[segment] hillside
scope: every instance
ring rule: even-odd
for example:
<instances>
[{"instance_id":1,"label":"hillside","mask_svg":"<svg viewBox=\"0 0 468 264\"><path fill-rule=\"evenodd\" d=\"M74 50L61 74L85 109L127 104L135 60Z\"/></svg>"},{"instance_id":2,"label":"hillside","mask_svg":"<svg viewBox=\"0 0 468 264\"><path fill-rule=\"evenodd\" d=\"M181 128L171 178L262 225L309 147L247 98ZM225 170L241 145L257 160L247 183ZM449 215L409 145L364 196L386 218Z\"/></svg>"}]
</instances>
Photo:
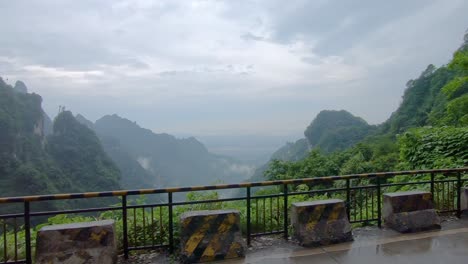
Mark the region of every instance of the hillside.
<instances>
[{"instance_id":1,"label":"hillside","mask_svg":"<svg viewBox=\"0 0 468 264\"><path fill-rule=\"evenodd\" d=\"M352 146L367 136L375 130L375 127L369 125L361 118L354 116L350 113L344 110L339 111L327 110L322 110L315 118L307 128L304 133L305 137L312 148L316 148L328 153L339 150L342 150Z\"/></svg>"},{"instance_id":2,"label":"hillside","mask_svg":"<svg viewBox=\"0 0 468 264\"><path fill-rule=\"evenodd\" d=\"M273 161L277 160L289 162L296 162L306 158L309 154L310 150L319 150L325 153L329 153L346 149L354 145L376 131L376 127L368 125L363 119L355 116L344 110L339 111L329 110L322 110L304 131L305 138L300 139L293 143L287 143L282 147L272 154L269 162L257 168L253 176L249 181L260 181L265 179L264 175Z\"/></svg>"},{"instance_id":3,"label":"hillside","mask_svg":"<svg viewBox=\"0 0 468 264\"><path fill-rule=\"evenodd\" d=\"M272 155L270 162L258 168L252 180L258 181L264 179L266 174L274 178L282 178L275 172L282 171L288 171L284 177L293 177L305 172L309 175L341 174L374 171L386 171L397 169L455 166L460 166L468 164L468 158L466 152L462 149L468 147L468 134L465 130L468 123L468 33L461 47L456 51L452 60L448 65L437 68L431 64L416 79L408 81L401 103L395 112L384 122L377 126L370 126L363 119L356 117L345 111L321 111L306 129L305 134L309 149L303 139L296 142L287 144ZM309 171L305 168L326 167L321 171ZM434 128L423 128L424 126L447 127L442 129ZM430 142L427 138L437 139L437 144ZM324 165L323 157L327 157L328 165ZM453 153L458 153L456 157L452 157ZM452 131L445 134L441 131ZM314 150L308 153L308 149Z\"/></svg>"},{"instance_id":4,"label":"hillside","mask_svg":"<svg viewBox=\"0 0 468 264\"><path fill-rule=\"evenodd\" d=\"M65 174L73 183L73 191L115 190L120 188L119 182L120 178L120 172L114 163L105 153L97 136L92 130L78 122L74 117L70 111L63 111L55 118L53 128L53 134L47 137L47 141L46 150L60 167Z\"/></svg>"},{"instance_id":5,"label":"hillside","mask_svg":"<svg viewBox=\"0 0 468 264\"><path fill-rule=\"evenodd\" d=\"M209 153L205 146L193 137L182 139L178 139L168 134L157 134L147 129L141 127L134 122L116 115L108 115L96 121L93 127L101 139L107 152L118 165L123 174L123 178L128 183L132 182L131 186L138 187L134 184L150 186L170 186L203 185L219 182L236 182L244 180L252 174L253 168L249 165L230 158ZM136 181L130 174L140 178ZM139 171L144 173L135 173Z\"/></svg>"},{"instance_id":6,"label":"hillside","mask_svg":"<svg viewBox=\"0 0 468 264\"><path fill-rule=\"evenodd\" d=\"M45 141L45 136L42 129L44 117L41 106L42 99L39 95L33 94L27 94L25 89L18 90L7 84L0 77L0 176L0 188L3 196L9 196L33 194L46 193L57 193L59 190L68 189L72 184L64 177L62 172L44 149Z\"/></svg>"},{"instance_id":7,"label":"hillside","mask_svg":"<svg viewBox=\"0 0 468 264\"><path fill-rule=\"evenodd\" d=\"M119 181L120 173L113 163L104 152L99 141L94 132L77 122L71 113L67 111L61 112L53 122L53 132L49 131L50 135L46 135L46 127L48 119L41 107L42 99L39 95L27 93L27 89L23 82L19 82L13 87L7 84L0 78L0 157L1 161L0 166L0 190L3 196L10 196L68 192L100 191L120 188Z\"/></svg>"}]
</instances>

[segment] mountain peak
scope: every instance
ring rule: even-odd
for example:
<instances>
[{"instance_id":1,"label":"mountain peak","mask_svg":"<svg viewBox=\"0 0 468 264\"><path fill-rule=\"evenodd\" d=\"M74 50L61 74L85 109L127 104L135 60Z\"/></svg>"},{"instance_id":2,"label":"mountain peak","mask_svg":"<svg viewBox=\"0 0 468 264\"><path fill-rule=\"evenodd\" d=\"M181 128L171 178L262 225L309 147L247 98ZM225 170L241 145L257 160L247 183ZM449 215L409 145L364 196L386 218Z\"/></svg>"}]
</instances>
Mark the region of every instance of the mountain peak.
<instances>
[{"instance_id":1,"label":"mountain peak","mask_svg":"<svg viewBox=\"0 0 468 264\"><path fill-rule=\"evenodd\" d=\"M18 82L17 80L14 87L13 87L15 91L19 92L20 93L27 93L28 91L27 87L24 82L18 80Z\"/></svg>"},{"instance_id":2,"label":"mountain peak","mask_svg":"<svg viewBox=\"0 0 468 264\"><path fill-rule=\"evenodd\" d=\"M315 118L307 128L304 133L305 136L312 147L318 147L327 152L331 152L337 150L344 149L354 144L369 134L373 127L368 124L364 119L353 115L349 112L345 110L322 110Z\"/></svg>"}]
</instances>

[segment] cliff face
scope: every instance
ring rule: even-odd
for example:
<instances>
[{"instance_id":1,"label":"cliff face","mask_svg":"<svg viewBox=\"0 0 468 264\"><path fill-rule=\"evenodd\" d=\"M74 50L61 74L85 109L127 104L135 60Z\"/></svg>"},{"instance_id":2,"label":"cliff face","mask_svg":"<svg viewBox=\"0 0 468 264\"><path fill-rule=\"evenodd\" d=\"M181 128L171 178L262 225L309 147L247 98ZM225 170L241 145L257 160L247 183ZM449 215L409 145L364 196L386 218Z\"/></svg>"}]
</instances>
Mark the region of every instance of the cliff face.
<instances>
[{"instance_id":1,"label":"cliff face","mask_svg":"<svg viewBox=\"0 0 468 264\"><path fill-rule=\"evenodd\" d=\"M63 192L77 192L119 189L118 179L120 174L116 167L103 151L100 142L92 131L78 123L69 112L62 112L56 119L54 132L48 137L45 133L47 118L41 106L42 99L39 95L27 93L24 83L18 81L14 88L7 84L0 78L0 188L1 196L11 196L41 194Z\"/></svg>"}]
</instances>

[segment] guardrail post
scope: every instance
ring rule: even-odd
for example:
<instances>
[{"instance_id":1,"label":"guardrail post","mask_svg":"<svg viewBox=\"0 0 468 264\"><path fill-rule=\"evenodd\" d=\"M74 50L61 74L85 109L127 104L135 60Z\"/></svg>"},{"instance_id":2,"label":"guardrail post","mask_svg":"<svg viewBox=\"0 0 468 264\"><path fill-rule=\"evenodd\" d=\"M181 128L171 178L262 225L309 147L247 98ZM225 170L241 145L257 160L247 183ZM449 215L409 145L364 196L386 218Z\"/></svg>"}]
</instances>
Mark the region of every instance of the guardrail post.
<instances>
[{"instance_id":1,"label":"guardrail post","mask_svg":"<svg viewBox=\"0 0 468 264\"><path fill-rule=\"evenodd\" d=\"M457 209L457 217L460 218L461 216L461 197L462 185L461 176L461 172L458 172L457 175Z\"/></svg>"},{"instance_id":2,"label":"guardrail post","mask_svg":"<svg viewBox=\"0 0 468 264\"><path fill-rule=\"evenodd\" d=\"M351 202L351 198L350 179L346 179L346 210L347 216L349 221L351 221L350 214L351 210L350 208Z\"/></svg>"},{"instance_id":3,"label":"guardrail post","mask_svg":"<svg viewBox=\"0 0 468 264\"><path fill-rule=\"evenodd\" d=\"M123 235L123 242L124 258L127 259L128 259L129 255L128 236L128 231L127 212L127 197L128 196L124 195L122 197L122 215Z\"/></svg>"},{"instance_id":4,"label":"guardrail post","mask_svg":"<svg viewBox=\"0 0 468 264\"><path fill-rule=\"evenodd\" d=\"M430 192L432 193L433 199L435 196L434 197L435 185L435 175L432 171L431 175L430 190Z\"/></svg>"},{"instance_id":5,"label":"guardrail post","mask_svg":"<svg viewBox=\"0 0 468 264\"><path fill-rule=\"evenodd\" d=\"M377 201L378 219L378 227L381 228L382 224L382 220L381 203L382 203L381 198L381 180L379 176L376 177L377 185Z\"/></svg>"},{"instance_id":6,"label":"guardrail post","mask_svg":"<svg viewBox=\"0 0 468 264\"><path fill-rule=\"evenodd\" d=\"M250 246L251 244L251 191L250 187L248 187L246 188L247 194L247 224L247 245Z\"/></svg>"},{"instance_id":7,"label":"guardrail post","mask_svg":"<svg viewBox=\"0 0 468 264\"><path fill-rule=\"evenodd\" d=\"M25 250L26 256L26 262L27 264L31 264L32 263L31 244L30 224L30 203L27 201L25 201L24 204L24 218L25 224L24 222L25 228L25 238L26 246Z\"/></svg>"},{"instance_id":8,"label":"guardrail post","mask_svg":"<svg viewBox=\"0 0 468 264\"><path fill-rule=\"evenodd\" d=\"M174 193L170 192L168 194L168 207L169 213L168 211L169 223L169 250L170 254L172 254L174 253L174 249L173 224L173 204L172 206L173 200L173 194Z\"/></svg>"},{"instance_id":9,"label":"guardrail post","mask_svg":"<svg viewBox=\"0 0 468 264\"><path fill-rule=\"evenodd\" d=\"M288 188L287 184L283 184L284 203L283 205L284 223L284 239L288 240Z\"/></svg>"}]
</instances>

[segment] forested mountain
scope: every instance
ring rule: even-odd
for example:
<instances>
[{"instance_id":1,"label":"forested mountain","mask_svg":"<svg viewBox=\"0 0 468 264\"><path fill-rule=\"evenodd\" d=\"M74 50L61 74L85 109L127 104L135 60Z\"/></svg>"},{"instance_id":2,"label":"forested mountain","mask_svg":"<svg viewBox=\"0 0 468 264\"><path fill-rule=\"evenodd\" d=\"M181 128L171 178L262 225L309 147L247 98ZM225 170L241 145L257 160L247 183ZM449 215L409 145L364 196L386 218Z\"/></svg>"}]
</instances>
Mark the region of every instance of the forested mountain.
<instances>
[{"instance_id":1,"label":"forested mountain","mask_svg":"<svg viewBox=\"0 0 468 264\"><path fill-rule=\"evenodd\" d=\"M331 110L323 110L314 119L304 132L305 138L300 139L293 143L288 143L275 152L268 163L260 167L255 171L254 176L249 180L254 181L259 181L264 180L264 175L271 163L276 160L291 162L297 162L307 157L311 149L320 149L322 152L329 153L349 148L363 139L367 136L376 131L376 126L371 126L361 118L355 116L344 110L337 111Z\"/></svg>"},{"instance_id":2,"label":"forested mountain","mask_svg":"<svg viewBox=\"0 0 468 264\"><path fill-rule=\"evenodd\" d=\"M27 195L66 192L100 191L120 188L119 182L120 172L104 152L98 139L93 131L77 122L71 113L63 110L56 118L53 125L53 131L48 137L45 133L44 125L48 120L41 107L42 99L38 94L29 94L24 83L19 82L13 87L7 84L0 78L0 189L3 196Z\"/></svg>"},{"instance_id":3,"label":"forested mountain","mask_svg":"<svg viewBox=\"0 0 468 264\"><path fill-rule=\"evenodd\" d=\"M375 127L369 125L361 118L353 116L352 114L344 110L339 111L327 110L321 111L307 128L304 133L308 141L309 145L313 148L318 148L327 153L339 150L342 150L354 145L375 130Z\"/></svg>"},{"instance_id":4,"label":"forested mountain","mask_svg":"<svg viewBox=\"0 0 468 264\"><path fill-rule=\"evenodd\" d=\"M73 183L73 189L78 191L103 190L113 190L120 189L119 181L120 179L120 172L114 163L105 153L97 136L92 130L78 122L74 117L70 111L63 111L54 119L53 134L47 138L46 150L62 169L62 170Z\"/></svg>"},{"instance_id":5,"label":"forested mountain","mask_svg":"<svg viewBox=\"0 0 468 264\"><path fill-rule=\"evenodd\" d=\"M122 187L126 189L134 189L151 188L157 186L157 177L142 167L134 157L121 145L119 140L111 136L96 132L94 123L84 117L80 114L77 114L75 118L80 123L95 131L97 134L105 151L118 167L121 173L121 178L120 182Z\"/></svg>"},{"instance_id":6,"label":"forested mountain","mask_svg":"<svg viewBox=\"0 0 468 264\"><path fill-rule=\"evenodd\" d=\"M0 78L0 181L0 188L3 196L25 195L29 194L48 193L56 193L58 190L70 187L70 182L64 177L62 172L44 149L45 141L45 136L42 129L44 119L41 106L42 98L36 94L27 94L25 90L18 90L7 84Z\"/></svg>"},{"instance_id":7,"label":"forested mountain","mask_svg":"<svg viewBox=\"0 0 468 264\"><path fill-rule=\"evenodd\" d=\"M448 65L437 68L433 65L429 65L417 79L408 81L402 102L396 111L381 125L374 127L370 126L361 119L353 117L348 113L341 111L322 111L315 119L307 129L305 133L312 150L304 159L294 160L289 157L273 158L268 165L261 168L264 172L264 176L270 179L282 179L331 175L407 169L459 167L468 165L468 33L461 47L456 51L452 60ZM262 179L256 174L255 180ZM290 145L285 148L294 146Z\"/></svg>"},{"instance_id":8,"label":"forested mountain","mask_svg":"<svg viewBox=\"0 0 468 264\"><path fill-rule=\"evenodd\" d=\"M116 115L108 115L96 121L93 127L101 139L107 152L119 166L126 180L140 184L149 184L145 187L162 186L180 186L206 184L218 182L237 182L247 178L251 175L252 167L227 157L220 156L209 153L202 143L194 138L178 139L168 134L157 134L147 129L142 128L134 122ZM127 174L138 175L142 181L133 179Z\"/></svg>"}]
</instances>

